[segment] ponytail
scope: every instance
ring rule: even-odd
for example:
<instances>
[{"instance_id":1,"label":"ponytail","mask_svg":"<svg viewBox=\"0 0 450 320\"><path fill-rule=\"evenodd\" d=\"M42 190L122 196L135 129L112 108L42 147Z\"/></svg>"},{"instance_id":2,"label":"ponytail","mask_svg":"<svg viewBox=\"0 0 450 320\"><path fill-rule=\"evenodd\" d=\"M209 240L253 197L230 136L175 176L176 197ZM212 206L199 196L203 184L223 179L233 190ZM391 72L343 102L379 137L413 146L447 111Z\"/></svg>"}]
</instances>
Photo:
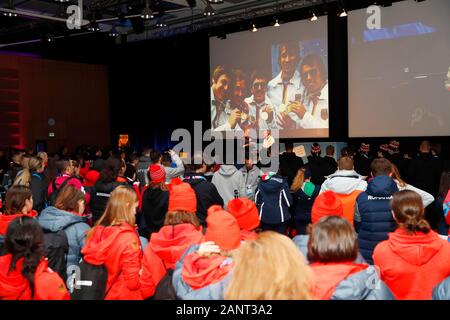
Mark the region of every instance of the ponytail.
<instances>
[{"instance_id":1,"label":"ponytail","mask_svg":"<svg viewBox=\"0 0 450 320\"><path fill-rule=\"evenodd\" d=\"M31 174L30 169L26 168L24 168L16 177L13 183L13 186L23 186L30 187L31 178Z\"/></svg>"},{"instance_id":2,"label":"ponytail","mask_svg":"<svg viewBox=\"0 0 450 320\"><path fill-rule=\"evenodd\" d=\"M404 190L395 193L393 197L391 205L394 213L395 219L399 224L403 228L410 233L422 232L423 233L429 233L431 229L429 224L424 218L424 208L422 198L416 192L408 190Z\"/></svg>"},{"instance_id":3,"label":"ponytail","mask_svg":"<svg viewBox=\"0 0 450 320\"><path fill-rule=\"evenodd\" d=\"M295 193L296 192L303 186L305 178L305 170L306 169L302 168L298 170L296 175L291 186L291 191Z\"/></svg>"}]
</instances>

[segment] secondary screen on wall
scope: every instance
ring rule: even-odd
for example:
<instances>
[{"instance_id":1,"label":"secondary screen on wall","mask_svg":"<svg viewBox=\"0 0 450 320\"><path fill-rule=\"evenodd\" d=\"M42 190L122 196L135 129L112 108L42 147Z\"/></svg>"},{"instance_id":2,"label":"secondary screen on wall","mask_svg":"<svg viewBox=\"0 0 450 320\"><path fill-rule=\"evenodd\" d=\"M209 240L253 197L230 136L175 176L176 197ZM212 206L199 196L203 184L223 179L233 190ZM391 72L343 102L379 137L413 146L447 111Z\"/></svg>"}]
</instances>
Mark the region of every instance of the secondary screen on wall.
<instances>
[{"instance_id":1,"label":"secondary screen on wall","mask_svg":"<svg viewBox=\"0 0 450 320\"><path fill-rule=\"evenodd\" d=\"M210 38L211 129L217 131L254 129L260 131L278 129L280 138L313 137L328 137L329 133L327 22L326 17L320 17L315 23L307 20L283 24L279 27L266 27L254 32L246 31L228 35L226 39Z\"/></svg>"},{"instance_id":2,"label":"secondary screen on wall","mask_svg":"<svg viewBox=\"0 0 450 320\"><path fill-rule=\"evenodd\" d=\"M349 70L349 137L426 136L444 136L450 133L450 0L429 0L417 3L411 0L394 4L390 7L381 8L380 29L368 29L367 21L370 16L365 9L349 12L348 20Z\"/></svg>"}]
</instances>

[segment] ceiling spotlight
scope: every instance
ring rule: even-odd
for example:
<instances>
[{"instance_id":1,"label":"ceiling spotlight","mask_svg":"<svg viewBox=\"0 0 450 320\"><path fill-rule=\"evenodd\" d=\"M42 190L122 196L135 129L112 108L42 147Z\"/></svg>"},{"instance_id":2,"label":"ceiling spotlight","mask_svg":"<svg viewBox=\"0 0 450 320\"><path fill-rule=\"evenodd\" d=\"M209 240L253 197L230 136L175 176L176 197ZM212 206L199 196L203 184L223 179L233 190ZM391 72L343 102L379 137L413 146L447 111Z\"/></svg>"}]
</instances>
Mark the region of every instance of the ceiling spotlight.
<instances>
[{"instance_id":1,"label":"ceiling spotlight","mask_svg":"<svg viewBox=\"0 0 450 320\"><path fill-rule=\"evenodd\" d=\"M310 21L314 21L318 20L318 19L314 12L312 12L312 14L309 19Z\"/></svg>"},{"instance_id":2,"label":"ceiling spotlight","mask_svg":"<svg viewBox=\"0 0 450 320\"><path fill-rule=\"evenodd\" d=\"M258 30L255 24L253 24L252 27L251 31L253 32L257 32Z\"/></svg>"},{"instance_id":3,"label":"ceiling spotlight","mask_svg":"<svg viewBox=\"0 0 450 320\"><path fill-rule=\"evenodd\" d=\"M55 37L50 33L47 33L49 34L45 34L42 38L42 41L46 43L50 43L55 41Z\"/></svg>"},{"instance_id":4,"label":"ceiling spotlight","mask_svg":"<svg viewBox=\"0 0 450 320\"><path fill-rule=\"evenodd\" d=\"M64 3L65 2L69 2L69 0L54 0L57 2Z\"/></svg>"},{"instance_id":5,"label":"ceiling spotlight","mask_svg":"<svg viewBox=\"0 0 450 320\"><path fill-rule=\"evenodd\" d=\"M94 32L99 32L101 30L98 24L95 20L92 20L89 25L88 28L89 31Z\"/></svg>"},{"instance_id":6,"label":"ceiling spotlight","mask_svg":"<svg viewBox=\"0 0 450 320\"><path fill-rule=\"evenodd\" d=\"M109 34L110 37L115 37L119 36L119 34L114 26L110 31Z\"/></svg>"},{"instance_id":7,"label":"ceiling spotlight","mask_svg":"<svg viewBox=\"0 0 450 320\"><path fill-rule=\"evenodd\" d=\"M280 24L277 18L274 25L274 27L280 27Z\"/></svg>"},{"instance_id":8,"label":"ceiling spotlight","mask_svg":"<svg viewBox=\"0 0 450 320\"><path fill-rule=\"evenodd\" d=\"M223 4L224 2L224 0L206 0L210 3L217 4Z\"/></svg>"},{"instance_id":9,"label":"ceiling spotlight","mask_svg":"<svg viewBox=\"0 0 450 320\"><path fill-rule=\"evenodd\" d=\"M347 13L345 9L343 7L342 9L338 14L339 17L346 17L347 15Z\"/></svg>"},{"instance_id":10,"label":"ceiling spotlight","mask_svg":"<svg viewBox=\"0 0 450 320\"><path fill-rule=\"evenodd\" d=\"M167 25L164 20L164 18L163 20L162 18L158 20L156 24L156 27L161 28L167 27Z\"/></svg>"},{"instance_id":11,"label":"ceiling spotlight","mask_svg":"<svg viewBox=\"0 0 450 320\"><path fill-rule=\"evenodd\" d=\"M12 12L3 12L3 15L7 17L17 17L17 14Z\"/></svg>"},{"instance_id":12,"label":"ceiling spotlight","mask_svg":"<svg viewBox=\"0 0 450 320\"><path fill-rule=\"evenodd\" d=\"M204 16L212 16L216 14L215 10L214 9L209 2L208 2L203 13Z\"/></svg>"},{"instance_id":13,"label":"ceiling spotlight","mask_svg":"<svg viewBox=\"0 0 450 320\"><path fill-rule=\"evenodd\" d=\"M153 11L150 8L148 2L146 2L146 6L145 7L142 11L141 16L141 18L146 20L151 19L155 18L154 17Z\"/></svg>"}]
</instances>

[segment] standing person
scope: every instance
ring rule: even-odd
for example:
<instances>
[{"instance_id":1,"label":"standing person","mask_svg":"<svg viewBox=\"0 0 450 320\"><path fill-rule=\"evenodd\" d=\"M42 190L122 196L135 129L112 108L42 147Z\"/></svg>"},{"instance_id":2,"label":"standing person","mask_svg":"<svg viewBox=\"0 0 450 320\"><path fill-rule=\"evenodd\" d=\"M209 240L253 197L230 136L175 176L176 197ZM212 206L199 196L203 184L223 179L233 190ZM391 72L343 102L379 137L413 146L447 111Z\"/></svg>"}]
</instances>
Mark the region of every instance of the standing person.
<instances>
[{"instance_id":1,"label":"standing person","mask_svg":"<svg viewBox=\"0 0 450 320\"><path fill-rule=\"evenodd\" d=\"M370 144L366 143L361 143L360 147L354 158L354 165L356 172L357 172L364 176L369 176L370 174L370 166L373 159L370 154Z\"/></svg>"},{"instance_id":2,"label":"standing person","mask_svg":"<svg viewBox=\"0 0 450 320\"><path fill-rule=\"evenodd\" d=\"M44 235L38 223L35 219L28 217L18 217L11 221L6 234L5 245L7 254L0 257L0 300L69 300L70 296L63 281L58 274L50 269L44 256Z\"/></svg>"},{"instance_id":3,"label":"standing person","mask_svg":"<svg viewBox=\"0 0 450 320\"><path fill-rule=\"evenodd\" d=\"M9 225L11 221L18 217L27 216L33 217L33 218L37 216L37 211L32 210L33 206L33 200L31 191L28 187L19 185L18 186L14 186L9 189L6 194L5 205L5 212L0 215L0 242L4 242L4 238L6 234Z\"/></svg>"},{"instance_id":4,"label":"standing person","mask_svg":"<svg viewBox=\"0 0 450 320\"><path fill-rule=\"evenodd\" d=\"M221 127L229 125L227 111L229 107L228 105L228 101L230 93L231 81L229 72L224 67L219 65L214 70L212 77L211 94L210 93L211 103L211 130L223 130Z\"/></svg>"},{"instance_id":5,"label":"standing person","mask_svg":"<svg viewBox=\"0 0 450 320\"><path fill-rule=\"evenodd\" d=\"M166 173L166 183L170 183L172 179L179 177L182 177L185 171L184 165L181 159L173 150L169 150L168 153L163 156L162 164ZM173 162L175 165L175 167L170 166Z\"/></svg>"},{"instance_id":6,"label":"standing person","mask_svg":"<svg viewBox=\"0 0 450 320\"><path fill-rule=\"evenodd\" d=\"M313 299L311 292L313 281L312 273L306 264L303 255L299 253L292 241L287 237L271 231L260 233L255 241L242 245L235 258L236 265L229 285L224 294L225 300L308 300ZM258 269L253 267L258 265Z\"/></svg>"},{"instance_id":7,"label":"standing person","mask_svg":"<svg viewBox=\"0 0 450 320\"><path fill-rule=\"evenodd\" d=\"M280 175L280 173L269 172L269 173L263 175L261 181L258 186L255 197L255 202L258 208L262 229L263 231L270 230L285 234L289 225L290 217L289 208L292 204L292 198L286 178Z\"/></svg>"},{"instance_id":8,"label":"standing person","mask_svg":"<svg viewBox=\"0 0 450 320\"><path fill-rule=\"evenodd\" d=\"M400 151L400 143L395 140L391 140L389 144L389 153L388 157L389 161L399 169L403 168L404 164L404 157L402 153Z\"/></svg>"},{"instance_id":9,"label":"standing person","mask_svg":"<svg viewBox=\"0 0 450 320\"><path fill-rule=\"evenodd\" d=\"M311 223L311 210L314 202L317 196L319 195L320 187L315 185L311 182L311 174L310 170L305 168L300 168L292 184L290 189L292 193L294 210L295 214L295 221L296 231L297 235L306 234L306 230L307 226Z\"/></svg>"},{"instance_id":10,"label":"standing person","mask_svg":"<svg viewBox=\"0 0 450 320\"><path fill-rule=\"evenodd\" d=\"M366 177L361 175L354 170L354 161L349 157L344 156L339 159L338 164L338 170L333 174L328 176L322 185L320 191L321 193L327 190L333 191L343 204L344 210L344 216L353 226L354 216L354 211L356 200L360 193L366 190L367 186Z\"/></svg>"},{"instance_id":11,"label":"standing person","mask_svg":"<svg viewBox=\"0 0 450 320\"><path fill-rule=\"evenodd\" d=\"M242 172L245 184L245 194L240 196L244 196L253 201L257 187L260 181L260 177L264 174L253 162L250 155L247 155L245 161L245 165L238 171Z\"/></svg>"},{"instance_id":12,"label":"standing person","mask_svg":"<svg viewBox=\"0 0 450 320\"><path fill-rule=\"evenodd\" d=\"M0 148L0 182L3 181L3 178L7 171L8 171L9 165L7 157L3 148Z\"/></svg>"},{"instance_id":13,"label":"standing person","mask_svg":"<svg viewBox=\"0 0 450 320\"><path fill-rule=\"evenodd\" d=\"M196 213L197 204L194 190L186 183L173 186L170 192L168 211L164 221L164 226L156 233L151 234L150 240L148 245L145 249L142 265L142 271L141 282L143 299L153 296L158 285L166 274L172 275L169 270L173 270L176 263L190 246L201 243L204 238L201 225L197 218Z\"/></svg>"},{"instance_id":14,"label":"standing person","mask_svg":"<svg viewBox=\"0 0 450 320\"><path fill-rule=\"evenodd\" d=\"M138 204L138 199L134 190L130 187L121 185L112 191L105 210L93 229L88 233L85 246L82 250L83 258L87 263L94 265L103 265L107 268L108 275L106 287L108 292L104 300L141 300L140 272L142 257L142 251L138 234L135 228L136 224L135 217Z\"/></svg>"},{"instance_id":15,"label":"standing person","mask_svg":"<svg viewBox=\"0 0 450 320\"><path fill-rule=\"evenodd\" d=\"M326 154L324 158L324 162L328 163L327 164L326 176L333 174L337 170L338 166L336 161L334 157L335 155L335 147L332 145L328 145L326 148Z\"/></svg>"},{"instance_id":16,"label":"standing person","mask_svg":"<svg viewBox=\"0 0 450 320\"><path fill-rule=\"evenodd\" d=\"M450 243L442 239L431 229L428 223L424 218L424 209L421 197L413 191L405 190L394 194L392 202L392 214L399 227L393 232L389 234L389 239L380 243L375 249L373 256L375 265L379 267L381 272L381 277L389 287L397 299L431 299L433 288L450 275Z\"/></svg>"},{"instance_id":17,"label":"standing person","mask_svg":"<svg viewBox=\"0 0 450 320\"><path fill-rule=\"evenodd\" d=\"M285 152L282 153L279 158L280 165L280 169L287 175L288 183L291 186L294 179L298 172L298 170L304 166L303 158L297 156L293 151L294 146L292 142L285 142Z\"/></svg>"},{"instance_id":18,"label":"standing person","mask_svg":"<svg viewBox=\"0 0 450 320\"><path fill-rule=\"evenodd\" d=\"M95 184L90 193L91 199L90 206L93 216L93 223L97 222L100 218L102 216L112 192L117 187L126 184L117 181L119 174L120 164L120 160L116 158L109 158L105 163L105 165L100 175L99 180Z\"/></svg>"},{"instance_id":19,"label":"standing person","mask_svg":"<svg viewBox=\"0 0 450 320\"><path fill-rule=\"evenodd\" d=\"M311 228L308 244L308 257L311 263L310 266L314 273L316 282L313 293L316 298L322 300L393 300L392 294L386 286L380 279L375 268L364 263L356 263L354 262L358 254L357 236L352 226L346 219L336 216L328 216L322 218L316 223Z\"/></svg>"},{"instance_id":20,"label":"standing person","mask_svg":"<svg viewBox=\"0 0 450 320\"><path fill-rule=\"evenodd\" d=\"M321 156L321 148L318 143L314 143L311 147L310 156L308 156L308 166L311 171L312 176L311 181L316 185L320 185L324 182L327 171L327 164Z\"/></svg>"},{"instance_id":21,"label":"standing person","mask_svg":"<svg viewBox=\"0 0 450 320\"><path fill-rule=\"evenodd\" d=\"M44 209L46 197L47 185L45 180L42 175L44 168L42 159L37 157L32 156L29 161L28 167L23 169L16 177L14 181L13 185L23 185L31 188L33 199L33 209L40 213Z\"/></svg>"},{"instance_id":22,"label":"standing person","mask_svg":"<svg viewBox=\"0 0 450 320\"><path fill-rule=\"evenodd\" d=\"M238 197L245 196L245 181L242 173L233 165L226 165L222 164L217 172L214 173L212 180L212 182L216 187L220 195L223 200L225 205L232 199L236 196Z\"/></svg>"},{"instance_id":23,"label":"standing person","mask_svg":"<svg viewBox=\"0 0 450 320\"><path fill-rule=\"evenodd\" d=\"M147 236L154 232L158 232L161 227L163 226L169 203L169 194L168 187L165 182L166 178L166 173L163 167L159 165L152 164L149 168L150 181L150 185L144 192L142 198L142 213L145 220Z\"/></svg>"},{"instance_id":24,"label":"standing person","mask_svg":"<svg viewBox=\"0 0 450 320\"><path fill-rule=\"evenodd\" d=\"M137 155L137 154L134 153L129 156L129 161L126 166L126 170L124 174L124 176L134 181L138 180L137 179L136 169L138 162L139 164L139 159Z\"/></svg>"},{"instance_id":25,"label":"standing person","mask_svg":"<svg viewBox=\"0 0 450 320\"><path fill-rule=\"evenodd\" d=\"M60 160L57 165L61 173L61 175L54 180L49 184L48 189L48 194L49 198L57 189L58 191L64 182L67 185L74 185L78 190L85 191L80 180L73 176L74 172L74 168L72 162L69 160Z\"/></svg>"},{"instance_id":26,"label":"standing person","mask_svg":"<svg viewBox=\"0 0 450 320\"><path fill-rule=\"evenodd\" d=\"M184 182L188 183L194 189L197 201L197 207L196 211L197 217L200 223L204 227L206 227L206 222L207 212L209 208L213 205L218 205L222 207L224 206L224 202L215 185L209 181L205 176L208 166L203 162L200 164L196 164L194 156L190 164L186 166L186 170L184 178Z\"/></svg>"},{"instance_id":27,"label":"standing person","mask_svg":"<svg viewBox=\"0 0 450 320\"><path fill-rule=\"evenodd\" d=\"M450 188L450 170L445 170L441 175L439 190L438 195L435 202L435 213L439 218L437 228L437 233L443 236L448 236L449 232L450 219L449 210L450 207L448 202L450 194L449 192Z\"/></svg>"},{"instance_id":28,"label":"standing person","mask_svg":"<svg viewBox=\"0 0 450 320\"><path fill-rule=\"evenodd\" d=\"M23 169L22 164L21 166L22 160L22 152L15 150L12 154L11 158L12 162L9 166L9 167L8 171L4 174L3 178L3 182L2 185L7 189L12 186L17 174Z\"/></svg>"},{"instance_id":29,"label":"standing person","mask_svg":"<svg viewBox=\"0 0 450 320\"><path fill-rule=\"evenodd\" d=\"M145 148L143 152L141 157L140 157L136 166L136 173L137 181L139 181L141 187L142 187L149 184L147 173L149 167L152 162L150 157L153 150L150 148Z\"/></svg>"},{"instance_id":30,"label":"standing person","mask_svg":"<svg viewBox=\"0 0 450 320\"><path fill-rule=\"evenodd\" d=\"M88 224L88 217L84 214L86 203L85 194L72 185L68 185L63 188L56 199L55 205L45 208L41 213L38 218L39 223L43 229L52 232L56 232L63 230L67 236L69 246L69 250L67 256L67 271L69 277L70 275L70 266L78 266L81 256L81 249L84 245L87 232L90 228Z\"/></svg>"},{"instance_id":31,"label":"standing person","mask_svg":"<svg viewBox=\"0 0 450 320\"><path fill-rule=\"evenodd\" d=\"M356 229L358 233L358 243L360 251L364 258L369 264L373 264L372 255L374 249L378 243L387 239L389 233L396 229L396 222L392 217L390 202L394 193L398 191L397 185L392 178L392 164L386 158L379 158L372 161L371 170L373 178L368 184L366 191L360 193L356 200L354 221Z\"/></svg>"}]
</instances>

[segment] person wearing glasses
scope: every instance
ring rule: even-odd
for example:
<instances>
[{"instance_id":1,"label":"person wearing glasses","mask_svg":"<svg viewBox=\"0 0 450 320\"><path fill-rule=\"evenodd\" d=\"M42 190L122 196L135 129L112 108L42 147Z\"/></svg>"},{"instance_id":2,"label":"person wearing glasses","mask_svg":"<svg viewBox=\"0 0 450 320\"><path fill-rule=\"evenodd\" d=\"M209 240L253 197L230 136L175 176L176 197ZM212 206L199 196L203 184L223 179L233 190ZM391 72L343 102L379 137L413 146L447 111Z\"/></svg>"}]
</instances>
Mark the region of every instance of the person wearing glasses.
<instances>
[{"instance_id":1,"label":"person wearing glasses","mask_svg":"<svg viewBox=\"0 0 450 320\"><path fill-rule=\"evenodd\" d=\"M295 120L298 125L303 128L308 129L328 128L328 121L329 117L328 110L328 85L326 68L320 56L316 54L308 54L302 61L300 68L301 81L305 88L300 100L293 101L290 105L291 110L296 116Z\"/></svg>"},{"instance_id":2,"label":"person wearing glasses","mask_svg":"<svg viewBox=\"0 0 450 320\"><path fill-rule=\"evenodd\" d=\"M252 95L244 100L249 107L249 111L250 115L256 119L256 123L255 130L260 131L270 129L276 129L277 127L275 114L275 110L271 101L267 95L267 91L268 87L267 83L268 81L267 77L260 73L254 72L251 77L251 85L252 83L251 91Z\"/></svg>"}]
</instances>

